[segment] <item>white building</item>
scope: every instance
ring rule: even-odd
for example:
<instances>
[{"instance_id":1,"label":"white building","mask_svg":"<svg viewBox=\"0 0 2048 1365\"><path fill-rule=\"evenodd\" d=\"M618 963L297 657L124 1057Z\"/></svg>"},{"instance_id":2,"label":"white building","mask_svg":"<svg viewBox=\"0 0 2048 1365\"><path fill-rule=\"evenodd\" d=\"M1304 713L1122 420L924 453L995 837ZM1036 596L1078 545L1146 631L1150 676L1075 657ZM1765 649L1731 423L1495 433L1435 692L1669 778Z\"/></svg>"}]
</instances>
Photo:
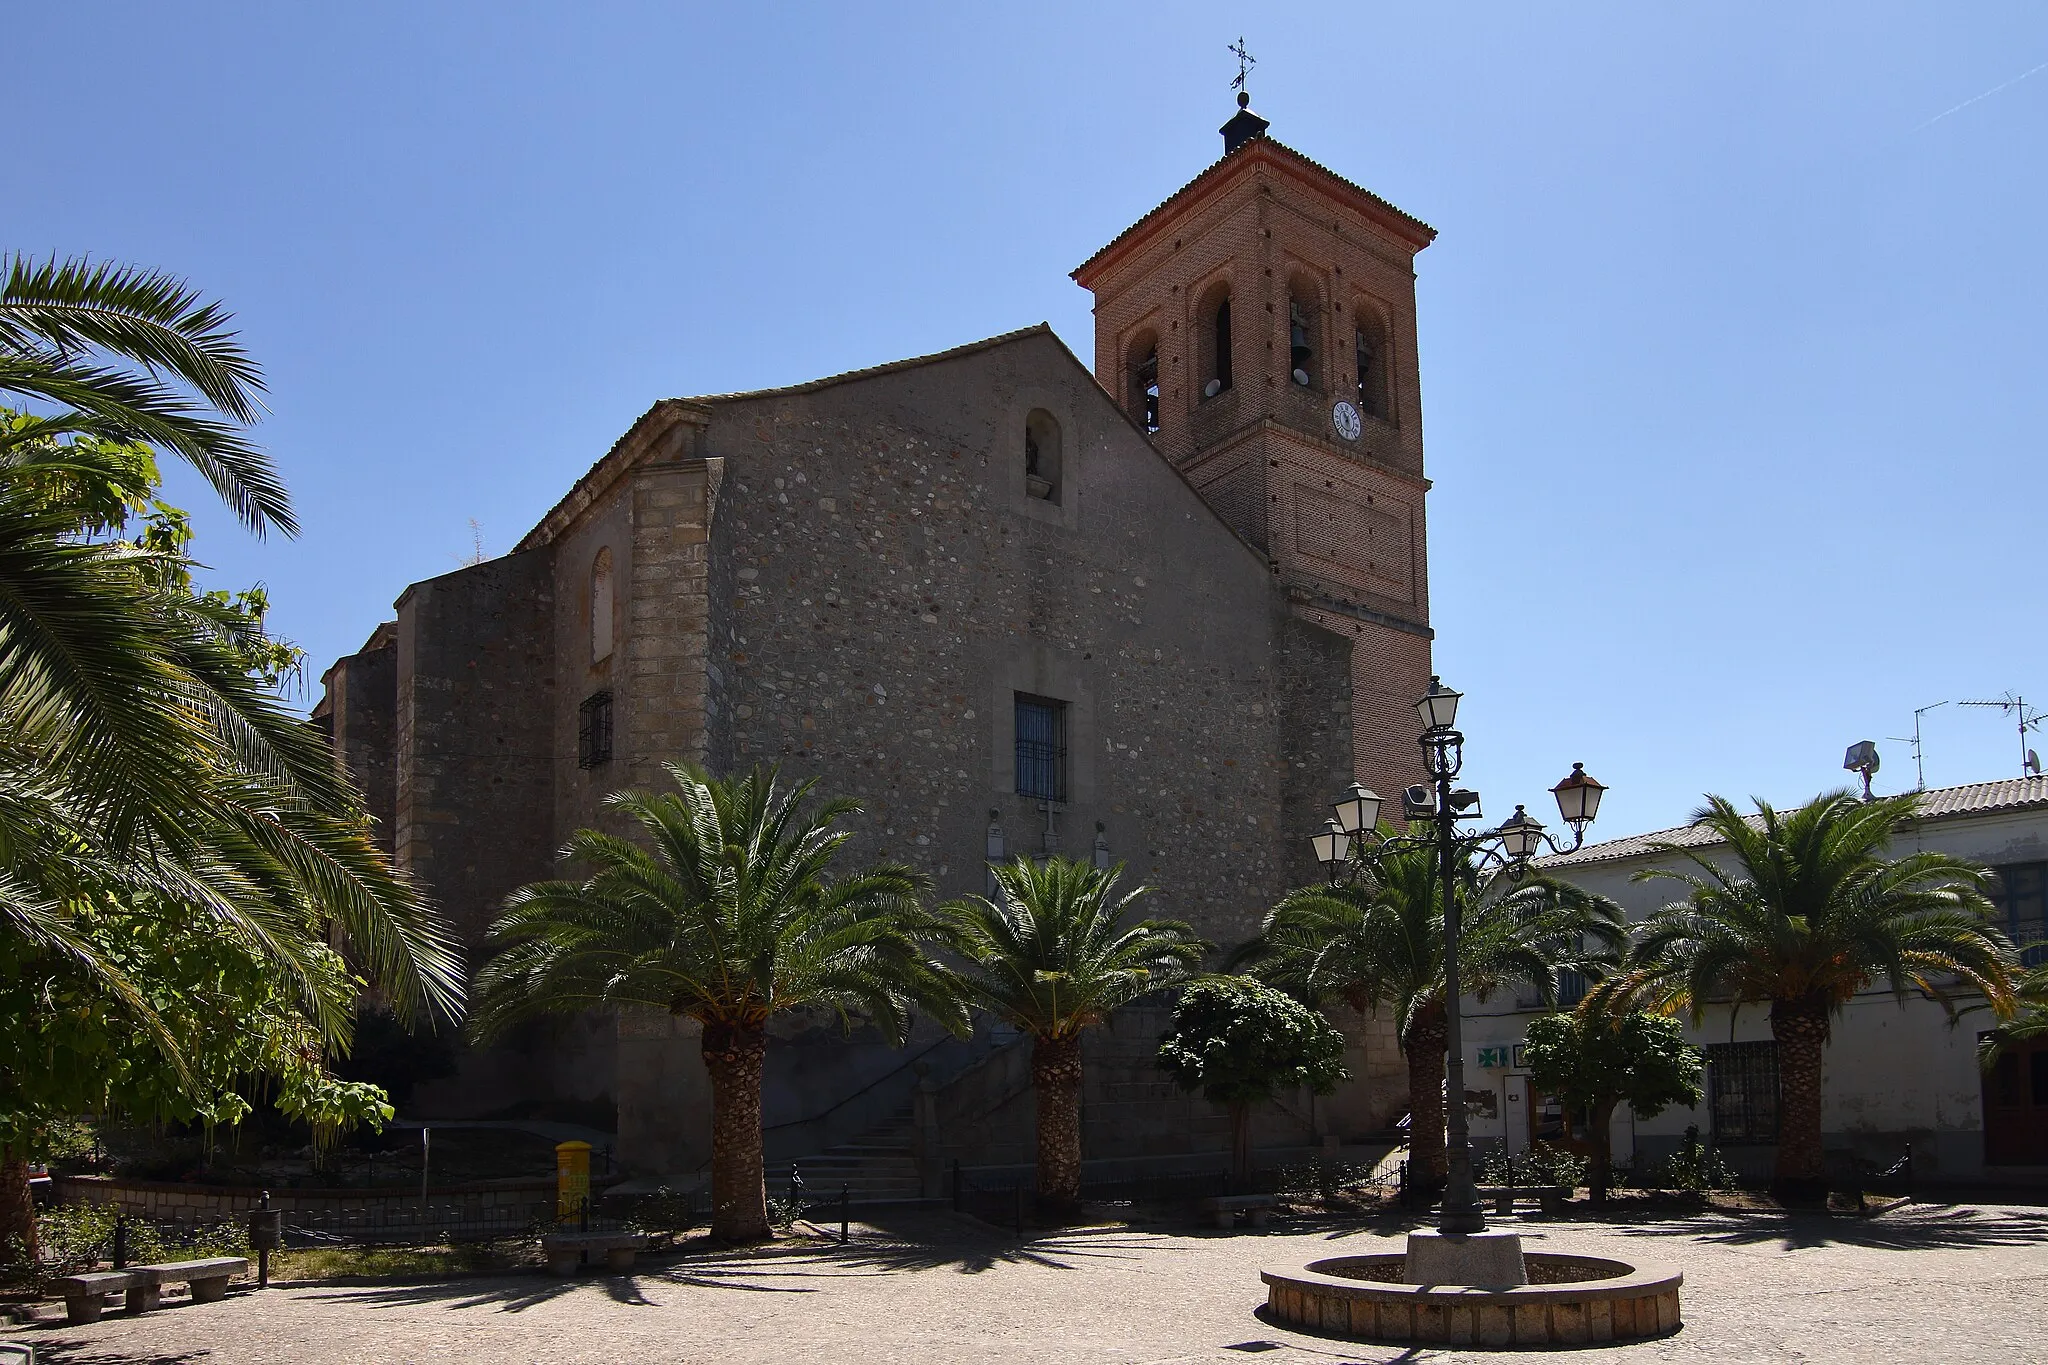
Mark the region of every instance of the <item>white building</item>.
<instances>
[{"instance_id":1,"label":"white building","mask_svg":"<svg viewBox=\"0 0 2048 1365\"><path fill-rule=\"evenodd\" d=\"M1941 1005L1913 996L1902 1004L1882 987L1855 998L1836 1021L1825 1059L1824 1138L1832 1162L1853 1156L1888 1167L1911 1147L1916 1180L1942 1182L2037 1180L2048 1175L2048 1043L2016 1050L1987 1078L1976 1065L1975 1046L1990 1017L1982 1010L1952 1024ZM1892 851L1933 850L1970 859L1994 868L2000 923L2034 964L2048 952L2048 778L2034 777L1929 790L1922 794L1921 812ZM1768 1175L1775 1158L1777 1069L1766 1004L1732 1011L1712 1008L1691 1036L1708 1054L1708 1096L1698 1108L1669 1110L1651 1120L1620 1110L1613 1131L1615 1159L1659 1160L1678 1145L1690 1124L1714 1140L1731 1163L1746 1174ZM1518 1044L1539 1007L1531 992L1520 997L1465 1003L1467 1098L1474 1142L1523 1151L1537 1138L1558 1135L1558 1106L1533 1092ZM1710 851L1720 840L1699 827L1681 827L1604 843L1539 862L1540 869L1612 898L1638 920L1683 894L1677 882L1632 880L1641 869L1677 866L1682 859L1651 849L1661 842ZM1583 993L1583 983L1566 980L1565 1000Z\"/></svg>"}]
</instances>

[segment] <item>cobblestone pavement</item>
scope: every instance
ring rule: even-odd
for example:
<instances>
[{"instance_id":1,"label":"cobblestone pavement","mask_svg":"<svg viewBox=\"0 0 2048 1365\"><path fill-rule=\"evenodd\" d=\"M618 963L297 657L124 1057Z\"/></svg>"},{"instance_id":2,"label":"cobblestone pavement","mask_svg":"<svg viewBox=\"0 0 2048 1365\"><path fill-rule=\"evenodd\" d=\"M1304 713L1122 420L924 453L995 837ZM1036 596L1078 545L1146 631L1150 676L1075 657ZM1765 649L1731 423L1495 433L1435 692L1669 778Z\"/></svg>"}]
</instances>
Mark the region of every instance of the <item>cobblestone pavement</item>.
<instances>
[{"instance_id":1,"label":"cobblestone pavement","mask_svg":"<svg viewBox=\"0 0 2048 1365\"><path fill-rule=\"evenodd\" d=\"M138 1319L113 1314L97 1325L23 1332L56 1365L306 1365L374 1361L646 1362L1233 1362L1309 1363L1484 1360L1491 1354L1374 1347L1299 1334L1261 1321L1259 1268L1395 1246L1406 1225L1387 1221L1281 1225L1260 1234L1107 1228L1048 1234L1025 1242L948 1215L922 1215L869 1231L848 1247L787 1245L744 1255L696 1255L620 1277L470 1279L421 1285L325 1286L238 1293L222 1304L174 1306ZM1683 1329L1659 1341L1570 1352L1575 1365L1612 1361L2026 1362L2048 1360L2048 1211L1987 1205L1915 1205L1872 1220L1711 1215L1621 1227L1589 1222L1502 1220L1523 1232L1529 1249L1576 1249L1683 1269Z\"/></svg>"}]
</instances>

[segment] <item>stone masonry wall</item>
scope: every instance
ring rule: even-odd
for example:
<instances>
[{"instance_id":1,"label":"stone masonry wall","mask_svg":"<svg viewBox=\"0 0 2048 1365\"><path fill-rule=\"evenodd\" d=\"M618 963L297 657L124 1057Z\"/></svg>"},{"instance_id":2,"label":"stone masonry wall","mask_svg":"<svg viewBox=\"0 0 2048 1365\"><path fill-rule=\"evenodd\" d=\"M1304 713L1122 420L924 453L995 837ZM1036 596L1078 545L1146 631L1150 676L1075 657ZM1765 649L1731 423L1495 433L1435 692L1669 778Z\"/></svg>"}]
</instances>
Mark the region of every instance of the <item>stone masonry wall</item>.
<instances>
[{"instance_id":1,"label":"stone masonry wall","mask_svg":"<svg viewBox=\"0 0 2048 1365\"><path fill-rule=\"evenodd\" d=\"M397 680L399 752L396 811L398 861L422 881L473 953L509 890L549 873L553 834L550 717L553 667L552 566L547 552L530 552L494 560L413 585L399 601Z\"/></svg>"},{"instance_id":2,"label":"stone masonry wall","mask_svg":"<svg viewBox=\"0 0 2048 1365\"><path fill-rule=\"evenodd\" d=\"M720 617L731 622L712 744L739 764L770 757L867 806L854 856L903 858L933 876L942 894L981 891L991 809L1011 854L1057 850L1088 858L1097 838L1140 879L1162 888L1146 913L1186 918L1221 945L1244 940L1299 866L1293 847L1308 831L1280 828L1289 784L1320 788L1348 765L1348 734L1330 721L1347 685L1341 643L1317 656L1328 670L1315 729L1289 734L1281 642L1294 627L1270 574L1137 434L1052 336L1043 333L856 383L718 404L709 447L728 456L714 559ZM1067 703L1068 801L1052 812L1014 792L1012 710L1020 691ZM1026 498L1022 484L1024 419L1034 409L1052 413L1063 435L1061 501Z\"/></svg>"},{"instance_id":3,"label":"stone masonry wall","mask_svg":"<svg viewBox=\"0 0 2048 1365\"><path fill-rule=\"evenodd\" d=\"M393 627L381 625L363 649L336 662L323 679L325 690L324 707L328 716L335 756L363 792L379 846L389 855L395 846L397 652Z\"/></svg>"}]
</instances>

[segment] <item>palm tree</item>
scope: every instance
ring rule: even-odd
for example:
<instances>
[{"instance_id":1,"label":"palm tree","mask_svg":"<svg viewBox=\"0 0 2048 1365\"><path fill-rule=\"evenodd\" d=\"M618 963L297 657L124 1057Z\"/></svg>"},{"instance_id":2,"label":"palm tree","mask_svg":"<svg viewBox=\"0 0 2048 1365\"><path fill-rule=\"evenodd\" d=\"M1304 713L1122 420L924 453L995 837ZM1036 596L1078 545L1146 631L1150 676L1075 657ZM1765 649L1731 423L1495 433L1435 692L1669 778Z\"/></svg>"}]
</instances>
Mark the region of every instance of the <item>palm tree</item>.
<instances>
[{"instance_id":1,"label":"palm tree","mask_svg":"<svg viewBox=\"0 0 2048 1365\"><path fill-rule=\"evenodd\" d=\"M923 943L937 925L919 902L922 880L904 866L887 864L834 877L831 868L852 834L836 826L860 808L844 798L807 805L814 781L782 786L772 765L721 780L693 767L668 765L675 792L620 791L606 797L605 806L637 825L646 845L592 829L578 830L561 852L564 859L593 869L589 878L532 883L512 893L491 932L491 956L479 974L471 1028L480 1041L495 1038L523 1019L603 1008L652 1008L699 1021L712 1095L712 1235L732 1243L768 1238L761 1128L761 1081L770 1018L810 1006L860 1014L900 1042L915 1006L962 1033L969 1024L942 971L924 956Z\"/></svg>"},{"instance_id":2,"label":"palm tree","mask_svg":"<svg viewBox=\"0 0 2048 1365\"><path fill-rule=\"evenodd\" d=\"M1118 897L1122 864L1106 870L1058 855L1036 863L1024 858L993 868L998 898L971 896L942 905L951 944L970 964L954 978L961 997L1030 1036L1037 1119L1037 1187L1040 1200L1055 1212L1069 1209L1079 1201L1081 1180L1082 1033L1134 999L1185 979L1198 967L1207 948L1184 922L1147 919L1125 925L1126 915L1154 889L1142 886Z\"/></svg>"},{"instance_id":3,"label":"palm tree","mask_svg":"<svg viewBox=\"0 0 2048 1365\"><path fill-rule=\"evenodd\" d=\"M259 533L272 524L288 535L297 533L286 490L267 456L249 444L239 428L258 419L262 374L229 327L231 315L171 275L132 267L12 255L0 259L0 393L12 393L59 409L0 434L0 449L79 434L119 442L142 442L177 454L197 468L244 523Z\"/></svg>"},{"instance_id":4,"label":"palm tree","mask_svg":"<svg viewBox=\"0 0 2048 1365\"><path fill-rule=\"evenodd\" d=\"M1435 1186L1448 1177L1444 1100L1448 1020L1444 973L1444 906L1436 847L1429 845L1390 850L1357 885L1300 888L1287 894L1269 913L1258 936L1235 956L1253 975L1320 1007L1341 1001L1358 1012L1391 1009L1409 1071L1410 1155L1427 1182ZM1461 909L1460 957L1461 987L1482 1001L1509 984L1530 984L1554 1007L1557 973L1564 968L1599 973L1618 961L1626 936L1623 912L1612 901L1550 878L1531 877L1496 895L1471 857L1462 858L1453 888Z\"/></svg>"},{"instance_id":5,"label":"palm tree","mask_svg":"<svg viewBox=\"0 0 2048 1365\"><path fill-rule=\"evenodd\" d=\"M1651 849L1680 858L1688 869L1645 869L1636 880L1675 880L1687 889L1687 899L1661 908L1639 927L1628 970L1601 987L1605 1000L1689 1010L1696 1025L1710 1004L1768 1004L1780 1076L1780 1130L1776 1174L1781 1193L1809 1196L1823 1188L1822 1107L1823 1062L1833 1020L1855 995L1882 981L1902 1003L1909 989L1943 1001L1957 993L1979 995L2003 1016L2015 1000L2011 946L1989 925L1983 868L1946 854L1919 852L1888 860L1883 851L1917 809L1916 793L1866 801L1845 790L1823 794L1787 815L1758 800L1754 817L1746 817L1724 798L1713 795L1693 819L1718 836L1727 853L1660 842Z\"/></svg>"},{"instance_id":6,"label":"palm tree","mask_svg":"<svg viewBox=\"0 0 2048 1365\"><path fill-rule=\"evenodd\" d=\"M2048 1037L2048 962L2027 969L2016 979L2012 1000L2014 1010L2013 1015L1980 1038L1978 1051L1980 1066L1990 1072L2009 1048Z\"/></svg>"},{"instance_id":7,"label":"palm tree","mask_svg":"<svg viewBox=\"0 0 2048 1365\"><path fill-rule=\"evenodd\" d=\"M24 974L81 972L147 1032L177 1075L189 1075L177 1040L148 1007L142 987L93 939L91 908L111 901L197 908L212 932L235 938L283 974L330 1054L346 1048L353 1003L320 956L335 929L403 1020L460 1010L460 966L445 930L414 887L377 852L362 802L322 742L251 673L249 658L264 645L260 619L193 592L182 543L147 545L117 540L132 506L155 492L154 446L192 463L252 531L296 531L287 495L270 462L240 431L258 415L262 376L228 327L229 315L170 276L123 267L12 256L0 261L0 393L22 396L43 412L0 411L0 947ZM42 1113L31 1103L9 1115L0 1141L0 1188L14 1189ZM25 1204L0 1197L0 1238L33 1238Z\"/></svg>"}]
</instances>

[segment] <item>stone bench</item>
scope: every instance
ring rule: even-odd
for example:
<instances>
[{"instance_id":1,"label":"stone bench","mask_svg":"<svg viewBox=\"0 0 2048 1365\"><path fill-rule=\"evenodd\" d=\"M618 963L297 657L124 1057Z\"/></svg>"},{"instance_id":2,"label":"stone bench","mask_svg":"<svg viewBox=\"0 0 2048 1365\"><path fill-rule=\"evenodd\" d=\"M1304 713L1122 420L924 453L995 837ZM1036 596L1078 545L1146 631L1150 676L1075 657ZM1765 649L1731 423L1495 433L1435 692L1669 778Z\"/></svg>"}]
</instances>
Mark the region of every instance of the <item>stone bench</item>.
<instances>
[{"instance_id":1,"label":"stone bench","mask_svg":"<svg viewBox=\"0 0 2048 1365\"><path fill-rule=\"evenodd\" d=\"M126 1302L129 1312L144 1312L160 1307L161 1286L168 1283L185 1283L189 1285L192 1301L201 1303L214 1302L224 1299L233 1276L248 1273L249 1263L244 1257L224 1257L131 1267L125 1272L135 1278L127 1290Z\"/></svg>"},{"instance_id":2,"label":"stone bench","mask_svg":"<svg viewBox=\"0 0 2048 1365\"><path fill-rule=\"evenodd\" d=\"M99 1321L106 1293L125 1292L127 1310L136 1314L159 1308L164 1283L189 1283L193 1302L215 1302L225 1297L231 1278L248 1272L249 1264L245 1258L229 1257L129 1267L118 1271L94 1272L60 1278L54 1285L66 1300L67 1321L75 1324Z\"/></svg>"},{"instance_id":3,"label":"stone bench","mask_svg":"<svg viewBox=\"0 0 2048 1365\"><path fill-rule=\"evenodd\" d=\"M632 1269L637 1251L646 1248L647 1238L642 1234L619 1232L563 1232L543 1235L542 1245L551 1272L560 1275L574 1275L585 1253L601 1251L605 1254L607 1271L620 1272Z\"/></svg>"},{"instance_id":4,"label":"stone bench","mask_svg":"<svg viewBox=\"0 0 2048 1365\"><path fill-rule=\"evenodd\" d=\"M1200 1208L1212 1217L1217 1228L1228 1229L1234 1227L1237 1213L1243 1212L1249 1225L1255 1229L1267 1226L1270 1210L1278 1204L1277 1196L1264 1194L1210 1196L1199 1201Z\"/></svg>"},{"instance_id":5,"label":"stone bench","mask_svg":"<svg viewBox=\"0 0 2048 1365\"><path fill-rule=\"evenodd\" d=\"M1478 1192L1482 1199L1492 1199L1496 1214L1505 1215L1511 1213L1516 1200L1537 1201L1543 1213L1553 1215L1562 1213L1564 1201L1570 1197L1571 1189L1559 1186L1480 1186Z\"/></svg>"},{"instance_id":6,"label":"stone bench","mask_svg":"<svg viewBox=\"0 0 2048 1365\"><path fill-rule=\"evenodd\" d=\"M67 1321L73 1324L93 1323L101 1320L106 1294L128 1291L135 1280L130 1270L86 1273L58 1278L52 1286L65 1298Z\"/></svg>"}]
</instances>

